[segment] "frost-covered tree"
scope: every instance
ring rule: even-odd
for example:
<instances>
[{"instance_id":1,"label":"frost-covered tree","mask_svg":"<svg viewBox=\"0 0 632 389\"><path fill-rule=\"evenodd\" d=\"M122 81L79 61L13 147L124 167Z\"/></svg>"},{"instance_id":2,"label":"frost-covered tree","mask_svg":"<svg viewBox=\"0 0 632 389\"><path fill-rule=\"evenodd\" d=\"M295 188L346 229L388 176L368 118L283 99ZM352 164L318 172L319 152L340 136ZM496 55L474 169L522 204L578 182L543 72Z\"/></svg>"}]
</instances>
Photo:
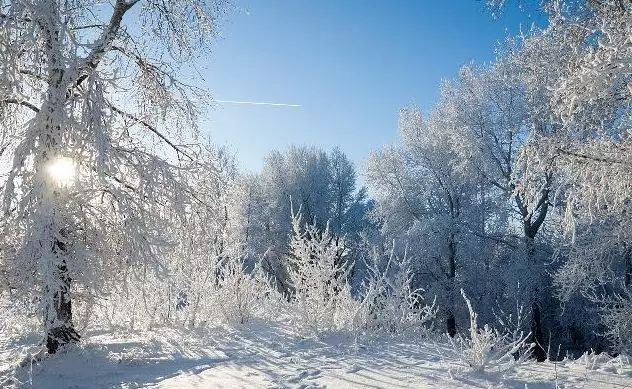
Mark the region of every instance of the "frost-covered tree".
<instances>
[{"instance_id":1,"label":"frost-covered tree","mask_svg":"<svg viewBox=\"0 0 632 389\"><path fill-rule=\"evenodd\" d=\"M630 227L629 223L630 163L630 81L632 74L629 64L632 47L630 41L632 6L628 1L611 0L577 1L552 0L543 2L544 9L549 12L549 23L545 29L533 31L522 38L508 59L514 63L526 89L526 104L532 123L545 123L531 136L520 153L521 185L525 193L537 193L542 187L539 177L554 168L556 180L548 185L549 194L564 210L559 225L566 238L556 257L561 266L555 273L555 283L568 311L576 310L586 298L603 307L607 334L617 343L629 335L628 324L622 319L628 303L629 265ZM491 5L502 7L505 1L491 1ZM590 336L585 333L571 336L576 339Z\"/></svg>"},{"instance_id":2,"label":"frost-covered tree","mask_svg":"<svg viewBox=\"0 0 632 389\"><path fill-rule=\"evenodd\" d=\"M263 266L277 281L280 290L289 291L290 287L287 279L285 257L288 251L288 244L292 230L290 224L292 209L299 210L305 222L316 225L319 230L323 231L328 223L332 234L346 244L349 251L359 239L358 233L365 226L366 191L356 189L356 175L354 166L340 149L335 149L329 154L318 148L293 146L282 152L274 151L268 156L261 173L250 187L258 189L257 199L245 197L249 206L242 205L241 214L247 213L259 219L253 225L257 230L255 235L249 235L249 239L257 246L259 255L265 254ZM241 217L242 222L249 219Z\"/></svg>"},{"instance_id":3,"label":"frost-covered tree","mask_svg":"<svg viewBox=\"0 0 632 389\"><path fill-rule=\"evenodd\" d=\"M275 216L285 221L290 220L291 213L289 208L290 202L296 209L300 208L306 221L324 226L330 215L329 211L331 200L330 183L332 179L328 156L326 152L315 147L302 147L292 146L285 152L274 151L267 159L262 176L266 185L266 189L272 199L277 202Z\"/></svg>"},{"instance_id":4,"label":"frost-covered tree","mask_svg":"<svg viewBox=\"0 0 632 389\"><path fill-rule=\"evenodd\" d=\"M527 151L534 161L553 158L563 178L558 190L565 203L564 230L568 239L562 254L564 261L555 278L562 300L577 302L578 294L588 298L604 309L604 322L609 336L621 348L629 350L627 339L631 333L624 315L619 314L630 304L628 289L632 272L630 248L632 244L630 217L630 193L632 186L632 144L630 132L632 90L630 86L632 75L629 59L632 54L632 45L629 38L632 31L632 5L626 1L607 0L603 1L587 1L577 8L560 8L547 29L526 40L538 44L555 34L573 36L571 49L566 51L566 72L551 80L546 84L551 93L552 112L560 123L559 130L544 137ZM537 174L541 168L534 162L527 173Z\"/></svg>"},{"instance_id":5,"label":"frost-covered tree","mask_svg":"<svg viewBox=\"0 0 632 389\"><path fill-rule=\"evenodd\" d=\"M438 104L424 121L418 109L407 110L400 124L403 143L374 154L367 165L367 180L378 193L379 216L383 218L383 231L394 236L413 238L410 248L422 265L419 274L433 274L435 278L422 282L434 282L445 273L451 285L449 296L454 296L456 282L473 292L485 308L482 317L486 320L493 319L493 309L519 300L532 306L532 332L538 346L536 357L545 359L541 311L544 291L550 284L544 268L544 252L538 249L535 239L549 213L554 172L552 162L537 175L530 175L528 190L524 182L524 171L521 153L527 142L555 129L555 124L545 118L551 117L551 105L535 93L542 93L543 85L526 87L526 74L512 55L515 48L510 45L495 63L485 67L463 66L456 80L444 83ZM444 258L445 263L432 271L425 258ZM447 313L448 333L455 334L456 321ZM445 297L449 305L456 297ZM438 305L445 306L441 298Z\"/></svg>"},{"instance_id":6,"label":"frost-covered tree","mask_svg":"<svg viewBox=\"0 0 632 389\"><path fill-rule=\"evenodd\" d=\"M246 265L250 266L260 258L268 249L267 244L265 211L267 202L262 187L261 182L257 176L253 174L240 174L233 183L229 191L226 205L227 225L226 235L233 242L242 244L244 248L244 254L246 258Z\"/></svg>"},{"instance_id":7,"label":"frost-covered tree","mask_svg":"<svg viewBox=\"0 0 632 389\"><path fill-rule=\"evenodd\" d=\"M305 326L307 330L316 335L324 331L345 328L350 324L348 319L353 317L353 312L348 311L353 301L347 276L351 266L343 260L347 253L343 239L337 239L331 234L328 222L323 231L314 223L302 225L302 218L300 214L292 215L292 238L290 242L287 260L289 266L288 273L292 289L291 302L293 306L293 313L297 315L298 324Z\"/></svg>"},{"instance_id":8,"label":"frost-covered tree","mask_svg":"<svg viewBox=\"0 0 632 389\"><path fill-rule=\"evenodd\" d=\"M446 331L452 335L456 334L456 320L453 306L458 292L459 272L463 269L461 239L463 232L463 222L470 218L471 202L475 194L475 185L473 171L455 151L456 146L460 140L456 128L436 114L424 119L419 109L414 107L402 110L400 117L401 144L390 146L371 154L365 167L366 180L375 192L378 202L376 214L382 221L382 230L388 236L397 239L404 239L416 261L415 288L422 287L430 294L439 295L438 303L446 323Z\"/></svg>"},{"instance_id":9,"label":"frost-covered tree","mask_svg":"<svg viewBox=\"0 0 632 389\"><path fill-rule=\"evenodd\" d=\"M334 148L328 156L331 175L330 191L332 196L330 215L332 232L338 236L349 231L353 233L357 226L353 224L359 221L354 219L357 215L352 212L352 208L358 204L354 196L356 195L356 174L354 165L340 149Z\"/></svg>"},{"instance_id":10,"label":"frost-covered tree","mask_svg":"<svg viewBox=\"0 0 632 389\"><path fill-rule=\"evenodd\" d=\"M547 218L552 200L551 189L555 177L553 160L543 160L541 174L529 176L529 190L525 189L521 156L525 144L555 130L555 123L549 119L551 111L550 102L541 102L535 94L542 93L543 83L527 86L525 80L527 72L522 72L512 54L515 44L510 40L504 53L491 65L480 69L471 65L462 67L458 79L444 83L441 99L436 108L443 120L457 128L463 140L454 150L472 165L479 179L478 206L481 215L470 223L470 233L483 238L479 247L487 247L488 263L494 261L494 254L501 243L507 252L507 243L512 245L516 243L512 236L519 236L524 242L512 250L511 261L518 267L529 268L529 272L522 272L522 277L512 276L514 283L520 283L523 289L529 289L524 293L512 294L513 298L528 299L532 309L532 333L537 346L533 353L540 361L545 358L543 346L544 342L541 320L542 300L541 296L549 283L543 266L544 258L536 240ZM508 283L511 277L504 277Z\"/></svg>"},{"instance_id":11,"label":"frost-covered tree","mask_svg":"<svg viewBox=\"0 0 632 389\"><path fill-rule=\"evenodd\" d=\"M188 185L194 190L197 201L190 203L184 213L174 224L170 235L177 245L165 254L168 261L166 265L170 276L164 280L167 288L171 287L173 291L165 303L176 307L179 302L187 304L187 309L183 309L185 324L193 328L198 322L210 322L217 313L213 311L213 301L211 297L220 281L223 264L230 262L231 266L237 262L241 264L244 260L244 246L241 241L232 239L227 209L236 173L234 161L224 150L207 145L198 159L201 167L187 171ZM235 275L235 268L231 268L231 275ZM177 301L178 296L185 300Z\"/></svg>"},{"instance_id":12,"label":"frost-covered tree","mask_svg":"<svg viewBox=\"0 0 632 389\"><path fill-rule=\"evenodd\" d=\"M11 0L0 2L0 125L12 133L11 162L2 187L3 207L3 266L11 275L12 287L40 293L48 353L55 353L60 346L80 338L73 324L72 295L75 289L98 295L114 280L119 269L133 263L159 263L159 254L168 242L160 232L197 200L195 190L183 177L188 169L198 167L196 147L187 147L197 134L182 129L195 128L196 103L201 92L178 80L187 72L181 66L206 47L216 31L216 22L224 10L222 1L189 1L119 0L108 2L86 0L69 2L53 0L33 1Z\"/></svg>"}]
</instances>

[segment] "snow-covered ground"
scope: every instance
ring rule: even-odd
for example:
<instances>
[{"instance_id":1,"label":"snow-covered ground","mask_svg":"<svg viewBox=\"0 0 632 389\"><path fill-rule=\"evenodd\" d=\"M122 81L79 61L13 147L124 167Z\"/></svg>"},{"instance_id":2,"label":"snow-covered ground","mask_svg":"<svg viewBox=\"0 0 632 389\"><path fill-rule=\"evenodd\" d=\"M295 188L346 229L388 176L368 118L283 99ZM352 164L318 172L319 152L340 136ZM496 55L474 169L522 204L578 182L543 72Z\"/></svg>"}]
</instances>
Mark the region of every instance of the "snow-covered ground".
<instances>
[{"instance_id":1,"label":"snow-covered ground","mask_svg":"<svg viewBox=\"0 0 632 389\"><path fill-rule=\"evenodd\" d=\"M324 336L320 339L307 339L296 336L286 325L257 322L239 328L221 327L203 330L187 330L162 328L137 332L89 332L78 346L34 363L23 363L39 350L36 335L16 337L2 336L0 343L0 387L67 388L297 388L427 388L632 388L632 369L619 358L613 359L603 356L585 356L575 361L537 363L529 362L509 371L476 373L470 371L443 342L409 338L383 338L359 343L340 335Z\"/></svg>"}]
</instances>

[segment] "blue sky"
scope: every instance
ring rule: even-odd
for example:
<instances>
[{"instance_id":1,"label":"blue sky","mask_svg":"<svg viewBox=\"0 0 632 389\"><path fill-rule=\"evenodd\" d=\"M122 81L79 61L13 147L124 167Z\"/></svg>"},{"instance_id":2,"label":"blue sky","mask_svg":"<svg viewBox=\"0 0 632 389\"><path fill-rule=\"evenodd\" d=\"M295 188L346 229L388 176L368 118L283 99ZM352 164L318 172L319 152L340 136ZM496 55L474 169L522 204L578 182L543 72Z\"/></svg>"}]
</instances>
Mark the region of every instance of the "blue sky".
<instances>
[{"instance_id":1,"label":"blue sky","mask_svg":"<svg viewBox=\"0 0 632 389\"><path fill-rule=\"evenodd\" d=\"M273 149L283 149L292 144L312 144L328 149L338 145L359 167L369 152L397 139L397 114L401 107L414 103L428 110L438 96L441 80L453 78L462 64L469 62L483 63L494 59L494 46L508 34L528 29L534 21L533 14L510 6L497 18L493 18L482 0L419 0L415 1L341 0L308 1L304 0L235 0L236 10L222 26L222 36L215 44L214 50L201 66L205 84L215 99L298 104L302 107L282 107L226 104L218 103L204 116L201 126L216 143L229 146L237 155L239 166L245 171L259 171L267 154ZM535 22L542 23L542 16Z\"/></svg>"}]
</instances>

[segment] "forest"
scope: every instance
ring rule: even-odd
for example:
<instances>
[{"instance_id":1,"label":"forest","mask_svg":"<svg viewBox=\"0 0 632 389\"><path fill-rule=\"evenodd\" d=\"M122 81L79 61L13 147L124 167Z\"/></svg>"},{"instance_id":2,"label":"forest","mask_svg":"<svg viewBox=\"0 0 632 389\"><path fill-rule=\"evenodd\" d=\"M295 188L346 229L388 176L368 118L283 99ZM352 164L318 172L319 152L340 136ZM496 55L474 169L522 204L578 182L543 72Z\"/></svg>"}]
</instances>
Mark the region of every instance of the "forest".
<instances>
[{"instance_id":1,"label":"forest","mask_svg":"<svg viewBox=\"0 0 632 389\"><path fill-rule=\"evenodd\" d=\"M198 119L212 96L189 79L190 63L206 54L231 6L222 0L163 1L159 0L0 0L0 322L2 338L15 340L25 333L37 333L38 350L27 355L30 365L88 342L92 334L176 329L235 328L264 323L293 329L301 339L325 339L334 333L357 344L381 338L432 339L451 349L469 369L479 372L527 363L557 361L602 353L612 358L632 354L632 2L628 0L547 0L539 4L549 18L545 27L533 27L498 44L494 62L464 64L456 75L444 81L432 110L404 104L399 111L399 139L372 151L365 163L357 167L342 149L299 144L269 152L259 173L242 173L232 152L205 136ZM0 341L10 361L0 365L0 386L22 385L15 363L25 357L12 352ZM489 0L489 13L502 12L512 1Z\"/></svg>"}]
</instances>

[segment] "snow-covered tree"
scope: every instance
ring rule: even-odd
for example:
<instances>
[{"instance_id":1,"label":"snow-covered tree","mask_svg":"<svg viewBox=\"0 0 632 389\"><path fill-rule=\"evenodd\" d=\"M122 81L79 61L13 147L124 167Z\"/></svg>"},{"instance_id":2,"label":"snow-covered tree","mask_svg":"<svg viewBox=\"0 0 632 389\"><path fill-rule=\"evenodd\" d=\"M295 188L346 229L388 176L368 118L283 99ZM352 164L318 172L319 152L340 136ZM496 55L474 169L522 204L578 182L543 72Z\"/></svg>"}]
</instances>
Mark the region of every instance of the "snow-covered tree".
<instances>
[{"instance_id":1,"label":"snow-covered tree","mask_svg":"<svg viewBox=\"0 0 632 389\"><path fill-rule=\"evenodd\" d=\"M550 12L549 25L541 31L534 31L522 39L517 50L509 56L516 64L527 91L527 106L531 116L549 124L542 127L530 138L521 152L521 186L525 193L536 193L543 188L539 177L554 169L556 178L547 187L551 198L556 198L564 207L562 230L568 238L557 257L561 266L554 277L560 296L569 305L579 305L584 297L603 306L610 335L618 331L613 329L627 296L626 287L629 269L630 226L629 222L630 164L630 81L632 74L629 64L632 47L630 40L632 7L629 2L614 0L596 1L589 0L581 2L561 1L545 1L546 9Z\"/></svg>"},{"instance_id":2,"label":"snow-covered tree","mask_svg":"<svg viewBox=\"0 0 632 389\"><path fill-rule=\"evenodd\" d=\"M307 223L302 226L302 217L300 213L292 215L292 236L289 247L289 253L287 258L289 278L292 289L291 301L293 313L297 315L298 323L312 333L317 335L323 331L346 328L349 324L349 319L353 317L353 312L349 312L350 304L353 300L347 276L351 267L344 259L347 254L343 239L337 239L331 234L328 222L323 231L314 223Z\"/></svg>"},{"instance_id":3,"label":"snow-covered tree","mask_svg":"<svg viewBox=\"0 0 632 389\"><path fill-rule=\"evenodd\" d=\"M526 87L525 76L512 54L515 43L509 40L504 53L491 65L480 69L471 65L462 67L458 79L444 84L440 101L436 108L444 120L457 128L464 140L454 150L472 165L479 179L478 206L481 212L474 225L470 221L470 233L481 238L480 247L493 247L508 240L513 244L516 239L506 239L514 235L520 236L524 242L513 252L511 261L530 269L519 281L523 288L530 289L526 294L532 309L532 333L538 346L533 353L541 360L545 359L541 323L542 304L540 298L549 282L545 282L544 257L535 240L547 217L552 200L551 187L555 178L553 161L542 161L543 168L539 175L530 176L530 190L525 190L523 171L520 157L524 144L554 130L555 126L546 116L550 117L550 103L536 105L537 98L532 94L541 93L542 83ZM493 260L493 249L487 261ZM514 295L509 300L522 297Z\"/></svg>"},{"instance_id":4,"label":"snow-covered tree","mask_svg":"<svg viewBox=\"0 0 632 389\"><path fill-rule=\"evenodd\" d=\"M73 290L83 290L99 295L115 277L119 269L134 263L159 263L159 255L169 240L160 233L197 201L195 190L182 178L187 170L198 167L196 147L185 146L196 138L195 127L196 104L202 92L178 80L187 73L181 66L206 47L216 31L216 22L225 10L221 1L189 1L119 0L108 2L86 0L68 2L53 0L34 1L11 0L0 2L0 127L8 128L12 136L10 171L3 183L3 265L11 274L12 287L21 287L40 294L48 352L53 353L62 345L80 338L73 324L72 299Z\"/></svg>"},{"instance_id":5,"label":"snow-covered tree","mask_svg":"<svg viewBox=\"0 0 632 389\"><path fill-rule=\"evenodd\" d=\"M332 208L330 211L332 232L336 235L340 235L349 231L353 233L356 226L352 224L358 222L353 219L354 214L350 211L357 203L354 198L356 190L356 175L355 168L352 163L340 149L336 148L328 155L331 177L330 191L332 195L331 204Z\"/></svg>"},{"instance_id":6,"label":"snow-covered tree","mask_svg":"<svg viewBox=\"0 0 632 389\"><path fill-rule=\"evenodd\" d=\"M245 258L247 267L252 267L253 263L257 262L261 256L268 257L264 254L268 249L267 233L266 208L267 203L259 177L253 174L240 174L233 183L229 191L226 205L227 223L226 237L232 242L243 245Z\"/></svg>"},{"instance_id":7,"label":"snow-covered tree","mask_svg":"<svg viewBox=\"0 0 632 389\"><path fill-rule=\"evenodd\" d=\"M373 246L365 259L368 274L363 283L362 298L362 303L365 309L364 316L365 327L370 330L384 330L394 333L400 333L411 330L425 331L432 328L432 321L435 317L437 309L435 301L429 306L424 297L424 290L420 288L414 288L414 272L412 259L405 251L402 258L397 257L393 245L391 245L390 252L384 253L378 247Z\"/></svg>"},{"instance_id":8,"label":"snow-covered tree","mask_svg":"<svg viewBox=\"0 0 632 389\"><path fill-rule=\"evenodd\" d=\"M563 13L566 30L578 31L579 40L569 58L569 72L548 85L553 92L552 101L557 116L562 124L560 131L548 137L533 148L533 154L554 155L565 180L563 190L565 202L565 231L569 240L563 255L567 258L555 277L562 298L568 302L576 293L587 297L603 309L603 317L609 336L620 349L630 351L626 338L630 335L627 316L619 314L630 305L629 288L632 271L631 256L632 239L630 222L632 181L632 134L631 130L632 72L629 59L632 54L632 44L629 38L632 31L632 6L627 2L609 0L605 1L588 1L579 11ZM550 33L546 29L542 35Z\"/></svg>"},{"instance_id":9,"label":"snow-covered tree","mask_svg":"<svg viewBox=\"0 0 632 389\"><path fill-rule=\"evenodd\" d=\"M437 294L439 307L446 322L446 331L452 335L456 334L456 322L454 310L455 292L460 278L458 273L462 268L460 238L463 231L463 222L470 218L471 203L475 195L474 171L455 151L460 139L453 124L444 122L438 114L423 118L419 108L412 107L401 111L400 119L401 144L387 147L371 154L365 167L366 180L375 192L378 200L377 216L382 220L382 229L386 236L404 240L416 262L415 288L422 287L430 294Z\"/></svg>"},{"instance_id":10,"label":"snow-covered tree","mask_svg":"<svg viewBox=\"0 0 632 389\"><path fill-rule=\"evenodd\" d=\"M240 213L251 215L251 218L240 217L241 222L252 221L254 235L249 233L249 238L259 255L264 255L263 268L274 277L280 290L286 292L290 290L287 279L285 258L292 229L290 224L292 209L300 209L306 223L315 224L321 232L329 222L331 234L345 243L353 256L353 247L359 240L359 233L366 224L365 211L367 207L366 191L356 189L356 175L354 166L341 150L335 149L329 154L317 147L293 146L282 152L274 150L266 159L262 172L249 186L254 190L250 192L253 196L244 196Z\"/></svg>"}]
</instances>

